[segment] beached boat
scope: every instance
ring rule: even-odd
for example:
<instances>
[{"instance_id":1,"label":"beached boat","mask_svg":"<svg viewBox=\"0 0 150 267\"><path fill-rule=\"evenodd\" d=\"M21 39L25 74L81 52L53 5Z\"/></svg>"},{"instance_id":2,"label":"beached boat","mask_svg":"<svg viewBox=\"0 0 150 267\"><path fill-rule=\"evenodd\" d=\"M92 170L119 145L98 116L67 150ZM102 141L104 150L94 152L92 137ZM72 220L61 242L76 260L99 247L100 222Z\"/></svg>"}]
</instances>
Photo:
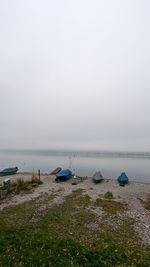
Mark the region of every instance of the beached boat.
<instances>
[{"instance_id":1,"label":"beached boat","mask_svg":"<svg viewBox=\"0 0 150 267\"><path fill-rule=\"evenodd\" d=\"M61 167L57 167L57 168L53 170L50 174L53 175L55 175L63 169Z\"/></svg>"},{"instance_id":2,"label":"beached boat","mask_svg":"<svg viewBox=\"0 0 150 267\"><path fill-rule=\"evenodd\" d=\"M6 176L16 174L18 170L18 167L13 167L11 168L7 168L3 170L0 172L0 176Z\"/></svg>"},{"instance_id":3,"label":"beached boat","mask_svg":"<svg viewBox=\"0 0 150 267\"><path fill-rule=\"evenodd\" d=\"M100 171L99 171L95 173L94 174L92 177L92 179L94 183L99 183L104 179Z\"/></svg>"},{"instance_id":4,"label":"beached boat","mask_svg":"<svg viewBox=\"0 0 150 267\"><path fill-rule=\"evenodd\" d=\"M123 186L128 183L128 178L125 172L122 172L120 176L117 178L118 182L120 185L121 186Z\"/></svg>"},{"instance_id":5,"label":"beached boat","mask_svg":"<svg viewBox=\"0 0 150 267\"><path fill-rule=\"evenodd\" d=\"M64 169L62 170L56 174L56 179L55 180L56 182L63 181L64 181L72 177L72 172L68 169Z\"/></svg>"}]
</instances>

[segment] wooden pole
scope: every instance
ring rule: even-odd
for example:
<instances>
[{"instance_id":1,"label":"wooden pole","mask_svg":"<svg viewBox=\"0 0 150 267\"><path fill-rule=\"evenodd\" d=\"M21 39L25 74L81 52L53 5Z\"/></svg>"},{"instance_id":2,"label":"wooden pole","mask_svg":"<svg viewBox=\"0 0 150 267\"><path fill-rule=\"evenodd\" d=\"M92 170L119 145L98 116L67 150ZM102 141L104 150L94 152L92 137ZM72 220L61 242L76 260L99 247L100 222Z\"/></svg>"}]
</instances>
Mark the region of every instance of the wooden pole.
<instances>
[{"instance_id":1,"label":"wooden pole","mask_svg":"<svg viewBox=\"0 0 150 267\"><path fill-rule=\"evenodd\" d=\"M39 180L40 182L40 168L38 171Z\"/></svg>"}]
</instances>

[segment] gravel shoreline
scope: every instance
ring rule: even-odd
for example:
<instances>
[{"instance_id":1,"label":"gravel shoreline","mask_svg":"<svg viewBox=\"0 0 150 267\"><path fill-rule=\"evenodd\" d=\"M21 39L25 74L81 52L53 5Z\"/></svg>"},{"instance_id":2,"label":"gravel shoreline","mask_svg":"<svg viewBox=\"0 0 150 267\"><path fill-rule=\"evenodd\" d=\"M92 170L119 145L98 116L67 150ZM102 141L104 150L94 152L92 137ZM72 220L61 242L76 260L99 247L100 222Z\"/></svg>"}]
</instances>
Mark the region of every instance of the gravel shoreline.
<instances>
[{"instance_id":1,"label":"gravel shoreline","mask_svg":"<svg viewBox=\"0 0 150 267\"><path fill-rule=\"evenodd\" d=\"M58 183L55 182L55 175L41 174L41 180L44 183L33 189L32 193L26 194L21 194L12 196L0 202L0 211L7 207L18 204L35 199L45 193L50 194L60 191L53 200L52 204L58 204L62 203L66 196L70 194L75 190L80 188L84 190L84 193L89 195L94 202L99 196L104 195L107 191L112 192L115 200L127 202L128 208L125 215L130 218L134 220L134 226L135 230L138 234L144 243L150 245L150 211L145 209L140 200L140 199L145 200L150 193L150 183L136 182L129 182L126 186L122 187L118 184L116 180L106 179L100 184L94 184L91 178L86 177L82 180L78 180L78 182L76 185L72 185L72 178L66 182ZM8 177L13 181L19 178L26 180L31 180L32 173L18 173L18 174ZM6 177L0 177L0 182L1 184Z\"/></svg>"}]
</instances>

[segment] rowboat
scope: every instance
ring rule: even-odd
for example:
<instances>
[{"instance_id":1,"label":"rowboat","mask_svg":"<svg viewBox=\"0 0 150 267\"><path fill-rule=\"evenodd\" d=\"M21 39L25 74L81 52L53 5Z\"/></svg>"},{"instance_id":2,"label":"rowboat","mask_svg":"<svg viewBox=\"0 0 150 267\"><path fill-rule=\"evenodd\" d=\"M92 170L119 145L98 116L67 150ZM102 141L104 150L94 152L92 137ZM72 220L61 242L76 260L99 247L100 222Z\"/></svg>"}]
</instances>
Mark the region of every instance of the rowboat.
<instances>
[{"instance_id":1,"label":"rowboat","mask_svg":"<svg viewBox=\"0 0 150 267\"><path fill-rule=\"evenodd\" d=\"M120 185L121 186L123 186L128 183L128 178L125 172L122 172L120 176L117 178L118 182Z\"/></svg>"},{"instance_id":2,"label":"rowboat","mask_svg":"<svg viewBox=\"0 0 150 267\"><path fill-rule=\"evenodd\" d=\"M103 179L104 181L104 179L100 171L99 171L95 173L94 174L92 178L93 182L96 183L100 183Z\"/></svg>"},{"instance_id":3,"label":"rowboat","mask_svg":"<svg viewBox=\"0 0 150 267\"><path fill-rule=\"evenodd\" d=\"M16 174L18 170L18 167L13 167L11 168L7 168L1 171L0 172L0 176L6 176Z\"/></svg>"},{"instance_id":4,"label":"rowboat","mask_svg":"<svg viewBox=\"0 0 150 267\"><path fill-rule=\"evenodd\" d=\"M57 167L57 168L53 170L50 174L53 175L55 175L63 169L61 167Z\"/></svg>"},{"instance_id":5,"label":"rowboat","mask_svg":"<svg viewBox=\"0 0 150 267\"><path fill-rule=\"evenodd\" d=\"M55 180L56 182L63 181L64 181L72 177L72 172L68 169L64 169L62 170L56 174L56 179Z\"/></svg>"}]
</instances>

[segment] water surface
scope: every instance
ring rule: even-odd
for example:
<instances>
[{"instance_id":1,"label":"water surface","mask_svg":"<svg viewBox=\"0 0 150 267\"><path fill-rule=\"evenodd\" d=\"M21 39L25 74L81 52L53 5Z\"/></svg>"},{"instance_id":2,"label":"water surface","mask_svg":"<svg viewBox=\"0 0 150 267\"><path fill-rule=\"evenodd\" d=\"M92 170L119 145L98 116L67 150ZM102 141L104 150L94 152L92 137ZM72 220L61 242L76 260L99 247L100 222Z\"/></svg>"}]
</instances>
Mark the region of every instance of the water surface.
<instances>
[{"instance_id":1,"label":"water surface","mask_svg":"<svg viewBox=\"0 0 150 267\"><path fill-rule=\"evenodd\" d=\"M28 171L37 172L39 168L43 172L50 173L54 169L59 166L63 168L69 168L77 175L92 176L94 172L100 170L104 176L104 177L116 179L122 171L125 171L131 180L147 182L150 182L150 157L149 153L125 153L103 152L86 152L84 151L80 152L60 151L38 150L18 150L10 151L0 151L0 170L10 166L18 166L20 171Z\"/></svg>"}]
</instances>

